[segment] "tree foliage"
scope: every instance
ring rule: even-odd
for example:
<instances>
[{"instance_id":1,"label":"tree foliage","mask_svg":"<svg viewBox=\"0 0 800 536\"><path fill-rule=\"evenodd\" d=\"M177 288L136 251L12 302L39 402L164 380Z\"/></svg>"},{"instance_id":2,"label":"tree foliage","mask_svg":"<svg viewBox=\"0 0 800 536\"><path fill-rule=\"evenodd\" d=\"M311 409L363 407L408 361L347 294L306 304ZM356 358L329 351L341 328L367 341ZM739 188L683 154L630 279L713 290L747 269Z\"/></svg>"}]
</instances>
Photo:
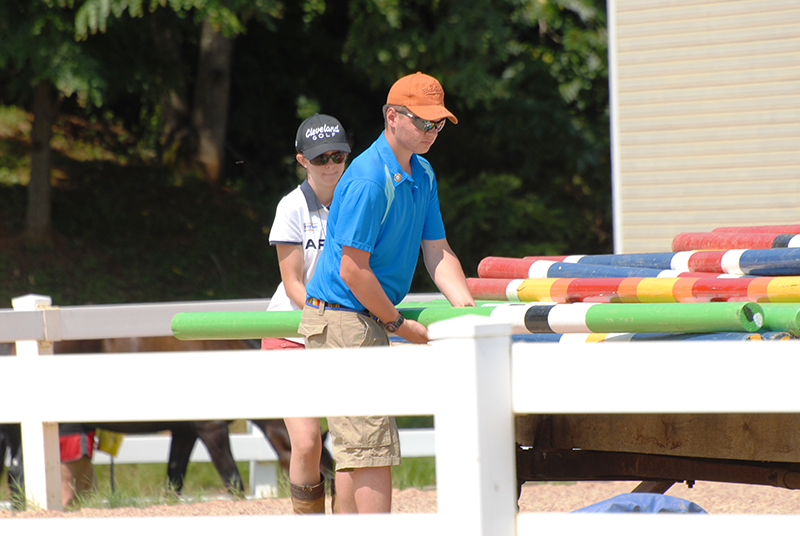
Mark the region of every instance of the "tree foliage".
<instances>
[{"instance_id":1,"label":"tree foliage","mask_svg":"<svg viewBox=\"0 0 800 536\"><path fill-rule=\"evenodd\" d=\"M605 4L591 0L483 0L393 1L355 0L349 2L350 21L341 53L342 61L360 75L368 74L368 85L382 97L395 78L419 70L437 76L445 87L447 104L461 120L457 126L448 125L429 155L439 176L443 209L450 239L469 272L483 256L576 253L610 251L610 189Z\"/></svg>"},{"instance_id":2,"label":"tree foliage","mask_svg":"<svg viewBox=\"0 0 800 536\"><path fill-rule=\"evenodd\" d=\"M26 2L14 2L10 0L2 0L0 4L0 41L3 45L0 49L0 68L11 81L7 98L24 102L30 98L32 89L42 80L50 80L63 96L76 96L81 103L101 105L106 82L99 64L92 56L85 54L82 48L74 39L74 11L64 2L56 2L52 0L33 0Z\"/></svg>"},{"instance_id":3,"label":"tree foliage","mask_svg":"<svg viewBox=\"0 0 800 536\"><path fill-rule=\"evenodd\" d=\"M143 17L146 11L153 12L160 7L170 9L180 16L191 15L197 24L208 18L215 27L228 38L244 32L244 23L253 18L270 26L272 18L279 18L282 7L280 0L111 0L85 0L77 11L75 19L76 36L81 39L86 39L88 35L106 31L111 17L120 18L126 13L131 17ZM70 0L70 5L75 1Z\"/></svg>"},{"instance_id":4,"label":"tree foliage","mask_svg":"<svg viewBox=\"0 0 800 536\"><path fill-rule=\"evenodd\" d=\"M6 102L23 103L36 79L48 78L88 114L120 118L141 141L165 157L175 152L166 131L177 94L190 106L201 23L210 19L219 31L235 39L225 183L260 202L264 226L270 225L276 201L298 182L292 144L300 120L317 111L338 116L350 134L356 154L368 146L383 128L380 111L391 83L405 74L421 70L440 79L446 92L446 103L459 119L459 125L448 124L428 156L439 178L442 209L450 241L470 275L484 256L611 252L607 61L604 0L298 0L33 0L26 2L0 0L0 79L14 81L0 96ZM161 160L177 166L179 157Z\"/></svg>"}]
</instances>

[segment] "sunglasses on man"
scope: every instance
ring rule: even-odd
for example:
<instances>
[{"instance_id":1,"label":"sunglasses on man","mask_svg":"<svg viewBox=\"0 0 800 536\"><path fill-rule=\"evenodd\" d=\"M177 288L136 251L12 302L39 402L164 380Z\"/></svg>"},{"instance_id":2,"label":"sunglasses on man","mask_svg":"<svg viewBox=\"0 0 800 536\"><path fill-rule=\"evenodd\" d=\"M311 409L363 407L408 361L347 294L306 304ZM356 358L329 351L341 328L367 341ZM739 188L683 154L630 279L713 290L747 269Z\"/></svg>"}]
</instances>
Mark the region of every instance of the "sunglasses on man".
<instances>
[{"instance_id":1,"label":"sunglasses on man","mask_svg":"<svg viewBox=\"0 0 800 536\"><path fill-rule=\"evenodd\" d=\"M347 157L347 153L339 151L329 155L321 155L313 159L309 159L310 163L315 166L319 166L326 165L329 160L336 164L340 164L346 161Z\"/></svg>"},{"instance_id":2,"label":"sunglasses on man","mask_svg":"<svg viewBox=\"0 0 800 536\"><path fill-rule=\"evenodd\" d=\"M441 131L445 124L446 120L447 119L443 119L437 122L428 121L418 117L410 113L402 111L395 109L396 112L406 116L410 118L415 127L425 133L435 129L437 133Z\"/></svg>"}]
</instances>

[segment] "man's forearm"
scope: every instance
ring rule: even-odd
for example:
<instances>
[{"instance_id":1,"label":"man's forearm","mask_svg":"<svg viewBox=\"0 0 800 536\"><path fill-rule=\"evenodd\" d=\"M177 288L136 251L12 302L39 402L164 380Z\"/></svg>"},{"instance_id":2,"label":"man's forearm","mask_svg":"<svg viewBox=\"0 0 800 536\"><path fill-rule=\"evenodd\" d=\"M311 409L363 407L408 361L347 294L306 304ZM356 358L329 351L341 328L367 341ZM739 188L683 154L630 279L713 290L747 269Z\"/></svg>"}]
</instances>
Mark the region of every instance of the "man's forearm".
<instances>
[{"instance_id":1,"label":"man's forearm","mask_svg":"<svg viewBox=\"0 0 800 536\"><path fill-rule=\"evenodd\" d=\"M440 241L423 242L423 255L426 267L430 275L437 287L454 307L474 306L475 302L469 290L461 264L445 239Z\"/></svg>"},{"instance_id":2,"label":"man's forearm","mask_svg":"<svg viewBox=\"0 0 800 536\"><path fill-rule=\"evenodd\" d=\"M434 281L437 287L454 307L460 307L475 306L475 302L469 290L463 270L458 260L454 257L447 261L447 255L437 267Z\"/></svg>"},{"instance_id":3,"label":"man's forearm","mask_svg":"<svg viewBox=\"0 0 800 536\"><path fill-rule=\"evenodd\" d=\"M340 274L343 280L359 302L374 315L385 323L392 322L396 319L399 313L385 292L377 278L369 266L369 255L364 256L357 250L353 250L354 255L344 254L341 261ZM347 247L346 252L352 249Z\"/></svg>"}]
</instances>

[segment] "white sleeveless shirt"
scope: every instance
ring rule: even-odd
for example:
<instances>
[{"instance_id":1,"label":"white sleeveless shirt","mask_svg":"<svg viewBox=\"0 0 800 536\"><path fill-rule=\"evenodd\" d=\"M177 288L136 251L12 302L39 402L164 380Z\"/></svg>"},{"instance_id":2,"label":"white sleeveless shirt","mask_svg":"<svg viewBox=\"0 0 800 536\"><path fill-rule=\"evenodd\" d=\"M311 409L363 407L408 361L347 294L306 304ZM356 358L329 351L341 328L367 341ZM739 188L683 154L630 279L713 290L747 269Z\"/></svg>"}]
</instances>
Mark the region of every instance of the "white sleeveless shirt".
<instances>
[{"instance_id":1,"label":"white sleeveless shirt","mask_svg":"<svg viewBox=\"0 0 800 536\"><path fill-rule=\"evenodd\" d=\"M328 213L328 207L323 206L318 200L307 179L294 190L281 199L277 207L274 221L269 236L269 242L272 247L279 244L300 245L303 251L303 283L307 285L313 274L320 254L324 244ZM289 299L282 281L272 297L268 307L268 311L287 311L301 309Z\"/></svg>"}]
</instances>

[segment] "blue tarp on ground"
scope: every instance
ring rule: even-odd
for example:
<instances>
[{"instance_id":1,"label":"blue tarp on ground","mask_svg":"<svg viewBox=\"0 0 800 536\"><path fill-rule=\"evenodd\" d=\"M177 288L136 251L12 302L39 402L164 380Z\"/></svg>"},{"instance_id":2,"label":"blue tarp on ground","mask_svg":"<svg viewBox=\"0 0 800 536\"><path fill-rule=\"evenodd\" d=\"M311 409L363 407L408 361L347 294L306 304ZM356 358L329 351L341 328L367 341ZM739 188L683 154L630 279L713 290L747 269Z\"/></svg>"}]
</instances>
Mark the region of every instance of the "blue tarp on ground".
<instances>
[{"instance_id":1,"label":"blue tarp on ground","mask_svg":"<svg viewBox=\"0 0 800 536\"><path fill-rule=\"evenodd\" d=\"M708 514L708 513L695 503L675 497L654 493L625 493L586 507L574 511L571 513L677 513L681 514L690 513Z\"/></svg>"}]
</instances>

